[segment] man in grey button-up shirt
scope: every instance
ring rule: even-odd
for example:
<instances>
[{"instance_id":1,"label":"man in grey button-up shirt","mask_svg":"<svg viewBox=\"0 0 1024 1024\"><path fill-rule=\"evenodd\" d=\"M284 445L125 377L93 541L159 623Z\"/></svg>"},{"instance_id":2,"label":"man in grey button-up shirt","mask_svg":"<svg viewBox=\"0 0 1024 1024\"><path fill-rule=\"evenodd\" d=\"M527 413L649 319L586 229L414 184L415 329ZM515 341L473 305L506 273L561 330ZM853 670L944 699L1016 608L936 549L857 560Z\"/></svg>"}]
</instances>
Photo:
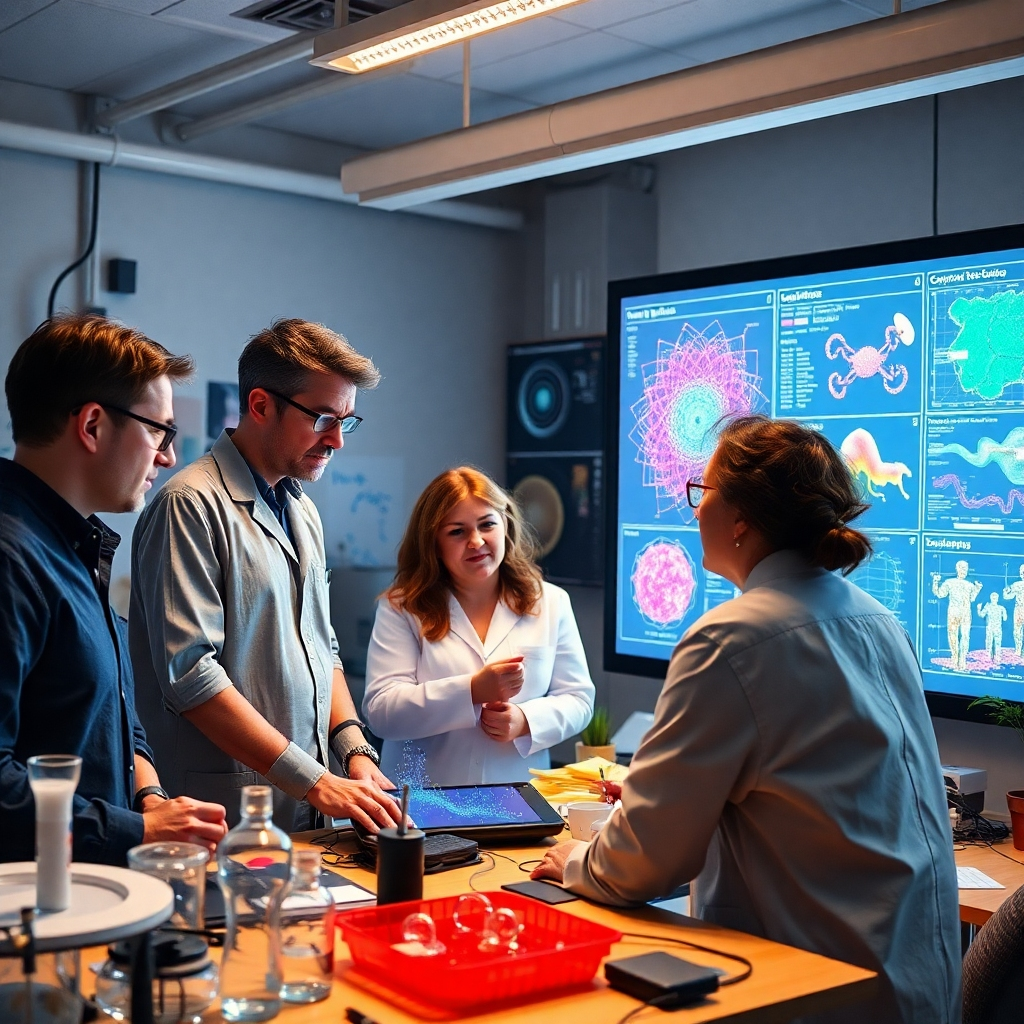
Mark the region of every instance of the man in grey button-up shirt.
<instances>
[{"instance_id":1,"label":"man in grey button-up shirt","mask_svg":"<svg viewBox=\"0 0 1024 1024\"><path fill-rule=\"evenodd\" d=\"M171 478L144 512L134 533L130 640L140 711L170 791L220 801L237 818L239 788L266 780L275 786L275 819L288 831L315 826L311 807L329 816L352 817L370 828L397 820L398 808L382 789L390 787L359 727L329 619L328 583L321 518L297 481L318 479L345 434L359 424L354 409L357 387L374 387L380 377L372 363L327 328L291 319L279 322L250 340L239 361L241 421L234 432L224 431L210 452ZM334 752L347 779L327 771L329 749Z\"/></svg>"}]
</instances>

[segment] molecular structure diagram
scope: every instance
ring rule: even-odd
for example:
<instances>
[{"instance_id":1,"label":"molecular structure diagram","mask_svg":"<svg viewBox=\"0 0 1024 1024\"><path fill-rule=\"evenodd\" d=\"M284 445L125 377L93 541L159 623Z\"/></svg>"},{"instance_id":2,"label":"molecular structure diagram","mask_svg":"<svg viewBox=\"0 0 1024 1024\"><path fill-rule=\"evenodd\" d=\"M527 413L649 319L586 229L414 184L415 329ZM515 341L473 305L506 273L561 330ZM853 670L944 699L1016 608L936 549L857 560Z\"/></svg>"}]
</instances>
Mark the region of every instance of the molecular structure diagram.
<instances>
[{"instance_id":1,"label":"molecular structure diagram","mask_svg":"<svg viewBox=\"0 0 1024 1024\"><path fill-rule=\"evenodd\" d=\"M658 515L675 507L685 522L693 518L685 497L686 481L700 477L717 443L716 425L725 416L751 414L759 397L759 377L748 370L748 360L754 355L745 349L745 337L728 338L718 321L713 322L702 332L686 322L676 342L659 341L655 362L643 365L643 396L630 408L636 422L629 436L638 449L636 461L643 466L643 485L655 489Z\"/></svg>"},{"instance_id":2,"label":"molecular structure diagram","mask_svg":"<svg viewBox=\"0 0 1024 1024\"><path fill-rule=\"evenodd\" d=\"M677 542L659 538L646 545L636 556L631 576L634 604L646 620L660 627L672 626L681 622L692 604L697 585L694 566L685 548Z\"/></svg>"},{"instance_id":3,"label":"molecular structure diagram","mask_svg":"<svg viewBox=\"0 0 1024 1024\"><path fill-rule=\"evenodd\" d=\"M828 384L830 393L837 399L844 399L849 385L858 378L868 378L880 373L884 389L891 394L901 393L908 381L908 370L904 364L887 365L886 361L901 343L908 346L914 342L916 335L913 325L906 315L897 312L893 318L893 324L885 329L885 343L879 349L868 345L854 351L841 333L832 334L826 341L825 350L827 358L831 360L841 357L849 363L849 371L845 376L837 372L830 374Z\"/></svg>"}]
</instances>

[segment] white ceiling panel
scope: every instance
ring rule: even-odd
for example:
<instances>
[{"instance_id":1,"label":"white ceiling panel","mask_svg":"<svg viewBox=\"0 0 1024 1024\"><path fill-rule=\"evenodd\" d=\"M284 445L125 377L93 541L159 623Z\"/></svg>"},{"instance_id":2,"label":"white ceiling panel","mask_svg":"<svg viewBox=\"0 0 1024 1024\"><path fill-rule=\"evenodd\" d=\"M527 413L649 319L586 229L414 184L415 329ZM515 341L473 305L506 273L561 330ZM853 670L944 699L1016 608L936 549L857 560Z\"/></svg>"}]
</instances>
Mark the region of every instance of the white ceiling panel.
<instances>
[{"instance_id":1,"label":"white ceiling panel","mask_svg":"<svg viewBox=\"0 0 1024 1024\"><path fill-rule=\"evenodd\" d=\"M605 30L610 34L648 45L666 49L682 49L687 42L725 34L787 15L825 6L838 9L840 5L834 0L729 0L725 3L720 0L695 0L687 5L670 8L613 26Z\"/></svg>"},{"instance_id":2,"label":"white ceiling panel","mask_svg":"<svg viewBox=\"0 0 1024 1024\"><path fill-rule=\"evenodd\" d=\"M247 6L244 0L181 0L168 4L167 0L159 0L162 8L157 15L159 19L184 26L266 44L294 35L292 31L268 24L231 16L234 12Z\"/></svg>"},{"instance_id":3,"label":"white ceiling panel","mask_svg":"<svg viewBox=\"0 0 1024 1024\"><path fill-rule=\"evenodd\" d=\"M111 8L69 0L63 0L0 34L0 63L4 76L18 81L84 92L116 92L111 84L118 73L137 68L121 77L121 86L132 93L144 91L145 86L132 87L158 63L164 65L163 82L178 76L182 65L205 66L235 55L241 48L235 43L163 23L151 17L129 15Z\"/></svg>"},{"instance_id":4,"label":"white ceiling panel","mask_svg":"<svg viewBox=\"0 0 1024 1024\"><path fill-rule=\"evenodd\" d=\"M659 11L666 8L683 6L695 0L589 0L589 2L570 8L550 17L591 29L602 29Z\"/></svg>"},{"instance_id":5,"label":"white ceiling panel","mask_svg":"<svg viewBox=\"0 0 1024 1024\"><path fill-rule=\"evenodd\" d=\"M850 5L822 7L796 15L748 25L739 30L682 44L677 50L700 63L710 62L830 31L873 19L871 15Z\"/></svg>"},{"instance_id":6,"label":"white ceiling panel","mask_svg":"<svg viewBox=\"0 0 1024 1024\"><path fill-rule=\"evenodd\" d=\"M0 4L0 32L17 24L58 1L59 0L3 0Z\"/></svg>"},{"instance_id":7,"label":"white ceiling panel","mask_svg":"<svg viewBox=\"0 0 1024 1024\"><path fill-rule=\"evenodd\" d=\"M615 65L649 56L651 51L648 47L600 32L592 32L527 54L494 63L473 72L473 82L483 89L508 95L527 97L532 89L542 85L594 72L608 65Z\"/></svg>"},{"instance_id":8,"label":"white ceiling panel","mask_svg":"<svg viewBox=\"0 0 1024 1024\"><path fill-rule=\"evenodd\" d=\"M147 16L152 15L167 7L171 0L75 0L75 2L82 3L92 6L104 8L138 16Z\"/></svg>"}]
</instances>

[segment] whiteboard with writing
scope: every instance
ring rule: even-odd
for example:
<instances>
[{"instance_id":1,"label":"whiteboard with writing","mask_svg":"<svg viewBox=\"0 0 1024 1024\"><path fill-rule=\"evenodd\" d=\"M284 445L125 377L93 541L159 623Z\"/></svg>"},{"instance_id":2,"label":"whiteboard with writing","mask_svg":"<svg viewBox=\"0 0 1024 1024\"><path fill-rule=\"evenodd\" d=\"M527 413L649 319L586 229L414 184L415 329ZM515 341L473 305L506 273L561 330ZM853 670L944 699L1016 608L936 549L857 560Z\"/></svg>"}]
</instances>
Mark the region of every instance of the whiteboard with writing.
<instances>
[{"instance_id":1,"label":"whiteboard with writing","mask_svg":"<svg viewBox=\"0 0 1024 1024\"><path fill-rule=\"evenodd\" d=\"M397 549L405 524L404 489L404 459L400 457L352 456L341 453L333 457L320 480L314 483L303 483L303 487L315 503L323 521L327 564L332 567L391 568L395 566Z\"/></svg>"}]
</instances>

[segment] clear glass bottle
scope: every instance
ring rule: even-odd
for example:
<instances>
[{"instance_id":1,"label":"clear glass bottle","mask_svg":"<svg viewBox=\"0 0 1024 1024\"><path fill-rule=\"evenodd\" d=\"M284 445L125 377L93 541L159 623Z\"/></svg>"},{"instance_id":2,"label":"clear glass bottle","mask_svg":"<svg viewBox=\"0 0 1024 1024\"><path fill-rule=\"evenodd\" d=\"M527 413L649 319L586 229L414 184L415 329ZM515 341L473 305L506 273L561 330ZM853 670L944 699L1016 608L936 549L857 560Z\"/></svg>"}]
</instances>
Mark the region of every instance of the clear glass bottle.
<instances>
[{"instance_id":1,"label":"clear glass bottle","mask_svg":"<svg viewBox=\"0 0 1024 1024\"><path fill-rule=\"evenodd\" d=\"M334 900L330 892L320 886L321 854L315 850L298 850L293 853L291 884L285 903L282 925L282 954L283 976L282 998L286 1003L307 1004L326 999L330 994L333 981L333 955L335 935Z\"/></svg>"},{"instance_id":2,"label":"clear glass bottle","mask_svg":"<svg viewBox=\"0 0 1024 1024\"><path fill-rule=\"evenodd\" d=\"M218 845L218 880L224 895L227 931L221 966L220 996L222 1017L229 1022L260 1022L276 1017L281 1005L281 906L291 871L291 840L272 821L273 799L270 786L243 787L241 799L241 820Z\"/></svg>"}]
</instances>

